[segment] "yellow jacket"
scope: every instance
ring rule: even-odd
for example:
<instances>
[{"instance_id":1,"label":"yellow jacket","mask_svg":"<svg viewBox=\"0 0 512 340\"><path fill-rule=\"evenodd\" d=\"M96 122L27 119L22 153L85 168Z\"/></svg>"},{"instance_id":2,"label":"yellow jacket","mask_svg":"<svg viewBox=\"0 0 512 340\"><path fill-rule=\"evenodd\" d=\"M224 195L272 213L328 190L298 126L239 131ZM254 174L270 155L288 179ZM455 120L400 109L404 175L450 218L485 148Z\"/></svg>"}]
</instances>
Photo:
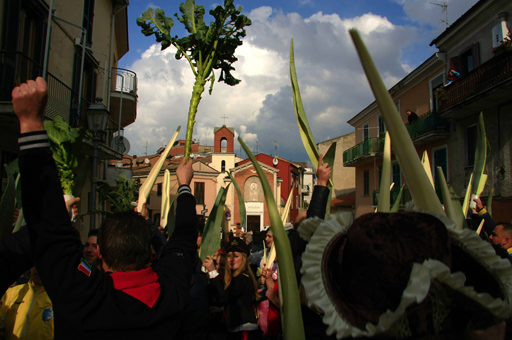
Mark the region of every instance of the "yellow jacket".
<instances>
[{"instance_id":1,"label":"yellow jacket","mask_svg":"<svg viewBox=\"0 0 512 340\"><path fill-rule=\"evenodd\" d=\"M54 338L54 324L52 303L43 286L34 285L31 279L28 284L19 285L9 288L1 299L0 314L0 339L4 339L8 340L12 339L45 340Z\"/></svg>"}]
</instances>

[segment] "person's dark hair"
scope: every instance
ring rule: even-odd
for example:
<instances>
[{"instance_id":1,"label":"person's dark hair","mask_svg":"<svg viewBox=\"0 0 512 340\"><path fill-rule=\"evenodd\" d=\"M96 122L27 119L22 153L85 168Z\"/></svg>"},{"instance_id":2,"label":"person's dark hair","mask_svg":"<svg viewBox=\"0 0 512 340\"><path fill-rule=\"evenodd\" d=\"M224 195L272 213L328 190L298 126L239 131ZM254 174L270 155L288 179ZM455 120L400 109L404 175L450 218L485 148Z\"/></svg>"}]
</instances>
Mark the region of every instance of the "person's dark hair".
<instances>
[{"instance_id":1,"label":"person's dark hair","mask_svg":"<svg viewBox=\"0 0 512 340\"><path fill-rule=\"evenodd\" d=\"M94 236L98 236L99 232L99 230L97 229L92 229L94 230L90 230L88 234L88 237Z\"/></svg>"},{"instance_id":2,"label":"person's dark hair","mask_svg":"<svg viewBox=\"0 0 512 340\"><path fill-rule=\"evenodd\" d=\"M114 271L120 271L120 272L141 270L149 264L151 259L151 233L144 218L138 214L132 211L128 211L110 215L103 223L99 231L98 238L98 243L103 262Z\"/></svg>"}]
</instances>

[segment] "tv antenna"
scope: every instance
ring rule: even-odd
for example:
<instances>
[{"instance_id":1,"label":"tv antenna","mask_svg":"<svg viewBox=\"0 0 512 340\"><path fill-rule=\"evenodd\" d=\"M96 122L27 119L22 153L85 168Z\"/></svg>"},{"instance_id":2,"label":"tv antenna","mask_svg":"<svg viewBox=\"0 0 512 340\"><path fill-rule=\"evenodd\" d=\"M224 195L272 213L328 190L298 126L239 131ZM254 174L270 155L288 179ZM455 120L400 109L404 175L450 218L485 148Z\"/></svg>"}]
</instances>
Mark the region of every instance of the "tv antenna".
<instances>
[{"instance_id":1,"label":"tv antenna","mask_svg":"<svg viewBox=\"0 0 512 340\"><path fill-rule=\"evenodd\" d=\"M448 15L448 6L446 2L441 3L443 4L431 2L429 3L442 7L444 12L446 13L446 19L444 20L441 19L440 22L444 22L446 24L446 28L450 27L449 26Z\"/></svg>"},{"instance_id":2,"label":"tv antenna","mask_svg":"<svg viewBox=\"0 0 512 340\"><path fill-rule=\"evenodd\" d=\"M278 142L277 141L273 141L275 150L275 154L273 155L277 156Z\"/></svg>"}]
</instances>

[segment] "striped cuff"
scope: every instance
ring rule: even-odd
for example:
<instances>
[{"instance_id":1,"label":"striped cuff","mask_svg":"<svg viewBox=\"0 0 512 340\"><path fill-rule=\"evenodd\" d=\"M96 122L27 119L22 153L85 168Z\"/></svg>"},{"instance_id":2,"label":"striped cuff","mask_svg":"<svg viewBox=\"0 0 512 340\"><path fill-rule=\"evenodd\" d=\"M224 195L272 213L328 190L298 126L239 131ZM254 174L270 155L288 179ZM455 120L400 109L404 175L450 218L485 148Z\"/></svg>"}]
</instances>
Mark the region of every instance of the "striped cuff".
<instances>
[{"instance_id":1,"label":"striped cuff","mask_svg":"<svg viewBox=\"0 0 512 340\"><path fill-rule=\"evenodd\" d=\"M192 194L191 193L191 188L187 185L181 185L178 189L178 195L180 195L184 193Z\"/></svg>"},{"instance_id":2,"label":"striped cuff","mask_svg":"<svg viewBox=\"0 0 512 340\"><path fill-rule=\"evenodd\" d=\"M37 148L44 148L49 147L48 135L46 131L37 131L31 132L20 134L18 141L20 151Z\"/></svg>"},{"instance_id":3,"label":"striped cuff","mask_svg":"<svg viewBox=\"0 0 512 340\"><path fill-rule=\"evenodd\" d=\"M481 210L477 211L479 216L481 216L485 214L486 212L487 214L487 210L486 207L483 207Z\"/></svg>"}]
</instances>

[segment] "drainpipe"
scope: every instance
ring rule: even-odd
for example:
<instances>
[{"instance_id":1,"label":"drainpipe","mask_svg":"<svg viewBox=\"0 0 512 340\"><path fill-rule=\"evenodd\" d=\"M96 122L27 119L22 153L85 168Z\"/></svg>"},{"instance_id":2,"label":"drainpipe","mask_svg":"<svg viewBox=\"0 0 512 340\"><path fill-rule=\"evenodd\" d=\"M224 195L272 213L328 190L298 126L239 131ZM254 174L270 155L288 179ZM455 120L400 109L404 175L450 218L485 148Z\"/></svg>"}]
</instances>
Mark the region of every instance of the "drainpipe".
<instances>
[{"instance_id":1,"label":"drainpipe","mask_svg":"<svg viewBox=\"0 0 512 340\"><path fill-rule=\"evenodd\" d=\"M51 28L51 24L53 15L53 0L50 0L49 10L48 15L48 20L46 36L45 48L43 66L43 71L42 76L46 81L47 79L48 65L49 53Z\"/></svg>"},{"instance_id":2,"label":"drainpipe","mask_svg":"<svg viewBox=\"0 0 512 340\"><path fill-rule=\"evenodd\" d=\"M124 5L116 11L113 11L111 23L110 46L110 50L108 63L107 67L109 76L108 88L110 94L111 82L112 73L113 55L114 35L116 19L116 15L124 9L129 5L129 1L126 1L126 4ZM110 109L110 95L106 97L106 95L104 92L104 98L108 98L107 107L109 111ZM118 130L118 134L121 127L119 125ZM106 88L104 85L104 90L105 92ZM106 81L106 79L103 80Z\"/></svg>"}]
</instances>

